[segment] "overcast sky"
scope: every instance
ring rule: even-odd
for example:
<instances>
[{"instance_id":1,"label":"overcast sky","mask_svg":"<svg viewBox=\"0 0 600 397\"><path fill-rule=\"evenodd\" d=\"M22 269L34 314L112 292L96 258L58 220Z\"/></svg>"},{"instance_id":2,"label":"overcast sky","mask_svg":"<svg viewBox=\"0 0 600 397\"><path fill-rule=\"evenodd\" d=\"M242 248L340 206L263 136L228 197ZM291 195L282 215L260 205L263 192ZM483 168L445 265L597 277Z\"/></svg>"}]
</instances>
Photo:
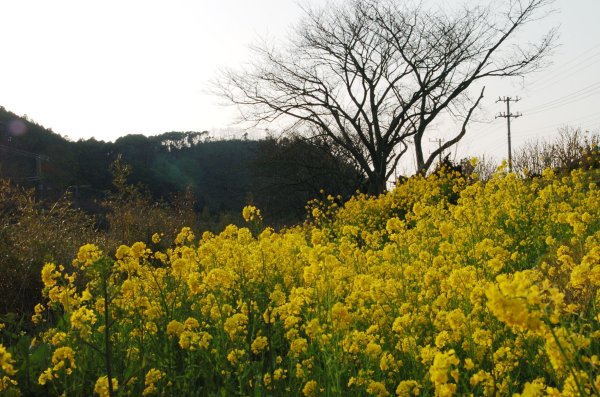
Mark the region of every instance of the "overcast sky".
<instances>
[{"instance_id":1,"label":"overcast sky","mask_svg":"<svg viewBox=\"0 0 600 397\"><path fill-rule=\"evenodd\" d=\"M169 131L212 131L216 134L232 129L237 113L234 108L219 106L220 99L207 94L207 84L223 66L238 66L250 57L248 46L260 36L281 37L299 17L300 11L295 0L223 0L219 1L189 0L110 0L96 1L0 0L1 16L0 106L31 119L73 140L91 138L110 140L132 133L151 135ZM501 103L494 103L498 96L518 96L523 99L510 110L525 114L513 122L513 147L537 137L550 137L564 124L597 131L600 127L600 0L557 0L554 6L558 11L528 31L523 39L533 41L552 25L560 24L560 45L552 58L553 66L523 81L508 81L488 86L479 119L491 121L496 113L506 110ZM458 148L461 153L504 157L506 150L506 120L500 119L472 128ZM314 4L325 4L327 0L310 0Z\"/></svg>"}]
</instances>

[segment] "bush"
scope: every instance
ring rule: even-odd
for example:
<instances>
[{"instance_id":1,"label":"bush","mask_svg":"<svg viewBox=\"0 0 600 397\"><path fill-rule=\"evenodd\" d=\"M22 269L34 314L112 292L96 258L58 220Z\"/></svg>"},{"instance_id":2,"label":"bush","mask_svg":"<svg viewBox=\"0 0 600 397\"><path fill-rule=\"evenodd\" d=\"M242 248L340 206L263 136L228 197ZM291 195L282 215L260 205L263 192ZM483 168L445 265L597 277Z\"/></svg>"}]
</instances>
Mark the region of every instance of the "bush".
<instances>
[{"instance_id":1,"label":"bush","mask_svg":"<svg viewBox=\"0 0 600 397\"><path fill-rule=\"evenodd\" d=\"M18 314L32 313L35 305L41 299L40 290L42 284L38 276L45 262L70 263L81 245L90 242L100 243L96 236L92 218L71 207L67 196L54 203L43 203L36 200L33 190L25 190L13 185L8 180L0 180L0 287L2 291L0 295L0 316L10 312Z\"/></svg>"}]
</instances>

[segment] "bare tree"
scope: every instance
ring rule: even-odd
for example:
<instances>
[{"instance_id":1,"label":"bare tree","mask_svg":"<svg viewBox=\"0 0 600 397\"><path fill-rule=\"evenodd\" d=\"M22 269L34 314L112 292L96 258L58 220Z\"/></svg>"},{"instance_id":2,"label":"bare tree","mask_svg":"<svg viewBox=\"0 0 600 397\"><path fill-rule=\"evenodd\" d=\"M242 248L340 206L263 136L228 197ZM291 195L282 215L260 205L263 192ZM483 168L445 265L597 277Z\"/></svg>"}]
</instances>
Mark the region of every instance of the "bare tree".
<instances>
[{"instance_id":1,"label":"bare tree","mask_svg":"<svg viewBox=\"0 0 600 397\"><path fill-rule=\"evenodd\" d=\"M538 140L527 142L515 153L513 165L516 173L520 174L541 175L544 169L550 168L560 172L568 172L578 168L597 168L600 160L600 156L598 149L600 146L600 132L595 132L583 131L579 128L574 128L566 126L559 130L558 136L553 141L542 140Z\"/></svg>"},{"instance_id":2,"label":"bare tree","mask_svg":"<svg viewBox=\"0 0 600 397\"><path fill-rule=\"evenodd\" d=\"M254 62L242 70L226 70L214 85L218 93L239 106L244 119L260 123L284 119L290 122L291 130L325 138L345 151L366 175L369 183L369 192L375 194L383 192L399 161L411 146L416 154L417 172L426 173L439 154L456 144L465 135L468 123L483 97L484 89L473 96L468 89L483 85L475 84L487 78L521 76L539 68L552 48L556 31L551 29L537 44L521 45L512 40L519 28L542 17L550 0L508 0L504 11L486 7L467 7L451 12L402 1L386 0L351 0L334 3L323 9L304 8L304 18L285 44L277 46L266 43L253 47L256 57ZM423 138L432 122L448 115L456 117L461 125L453 136L428 155L424 153Z\"/></svg>"}]
</instances>

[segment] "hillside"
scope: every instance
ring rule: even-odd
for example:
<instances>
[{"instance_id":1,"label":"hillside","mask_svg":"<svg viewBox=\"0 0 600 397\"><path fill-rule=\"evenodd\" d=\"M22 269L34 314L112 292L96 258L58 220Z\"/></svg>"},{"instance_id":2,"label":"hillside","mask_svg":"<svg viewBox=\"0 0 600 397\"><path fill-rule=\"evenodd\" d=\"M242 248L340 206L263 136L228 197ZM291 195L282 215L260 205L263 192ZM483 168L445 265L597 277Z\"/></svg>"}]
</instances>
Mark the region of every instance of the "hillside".
<instances>
[{"instance_id":1,"label":"hillside","mask_svg":"<svg viewBox=\"0 0 600 397\"><path fill-rule=\"evenodd\" d=\"M27 187L36 187L41 198L55 201L69 191L77 205L91 212L96 210L95 201L102 200L114 187L112 183L111 164L121 157L131 170L127 183L143 186L153 201L169 201L178 194L188 191L195 197L195 207L198 212L220 213L239 212L248 201L263 207L273 222L281 224L296 221L303 217L305 202L318 196L321 189L350 196L360 184L360 174L349 164L312 144L298 140L217 140L207 132L169 132L149 137L138 134L121 137L114 142L107 142L91 139L73 142L50 130L0 107L0 178L9 178L14 182ZM39 168L35 156L45 156L39 160Z\"/></svg>"}]
</instances>

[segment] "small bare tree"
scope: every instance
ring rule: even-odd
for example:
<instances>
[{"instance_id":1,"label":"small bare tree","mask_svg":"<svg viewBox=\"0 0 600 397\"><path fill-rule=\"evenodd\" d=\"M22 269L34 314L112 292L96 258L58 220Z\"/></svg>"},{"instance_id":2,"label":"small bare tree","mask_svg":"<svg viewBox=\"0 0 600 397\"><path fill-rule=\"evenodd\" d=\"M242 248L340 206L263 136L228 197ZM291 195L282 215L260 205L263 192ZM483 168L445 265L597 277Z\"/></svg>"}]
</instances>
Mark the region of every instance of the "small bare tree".
<instances>
[{"instance_id":1,"label":"small bare tree","mask_svg":"<svg viewBox=\"0 0 600 397\"><path fill-rule=\"evenodd\" d=\"M567 126L560 129L557 137L553 141L537 140L528 142L519 149L515 154L513 163L514 171L521 174L540 175L544 169L549 168L562 172L569 172L577 168L597 168L600 161L600 157L598 149L600 146L600 134L596 132L583 131L579 128L572 128Z\"/></svg>"},{"instance_id":2,"label":"small bare tree","mask_svg":"<svg viewBox=\"0 0 600 397\"><path fill-rule=\"evenodd\" d=\"M284 45L276 46L265 44L254 47L256 60L243 70L226 70L214 85L218 93L239 106L244 119L260 123L289 118L293 131L323 137L346 152L366 175L369 185L368 192L375 194L383 192L399 161L411 147L416 154L417 171L425 174L440 153L451 147L464 137L468 123L483 96L483 89L474 95L469 90L487 78L521 76L539 68L552 48L556 30L551 31L535 44L521 45L512 40L519 28L541 17L550 0L507 0L503 11L488 7L467 7L451 12L402 1L386 0L351 0L334 2L322 10L304 9L304 18ZM427 156L423 149L424 135L433 122L447 115L455 116L462 124L453 136Z\"/></svg>"}]
</instances>

